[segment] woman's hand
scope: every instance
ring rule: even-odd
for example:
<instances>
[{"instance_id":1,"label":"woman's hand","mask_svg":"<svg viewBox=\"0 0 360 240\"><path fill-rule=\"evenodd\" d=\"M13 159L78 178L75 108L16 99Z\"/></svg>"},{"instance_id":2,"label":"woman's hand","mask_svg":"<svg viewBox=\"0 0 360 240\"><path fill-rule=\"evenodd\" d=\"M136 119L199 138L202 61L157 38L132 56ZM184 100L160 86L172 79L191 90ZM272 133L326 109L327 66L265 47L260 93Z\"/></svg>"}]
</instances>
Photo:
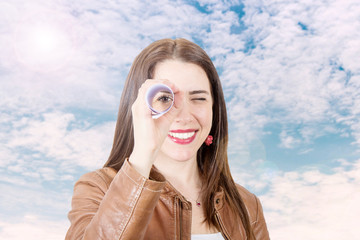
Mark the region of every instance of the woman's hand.
<instances>
[{"instance_id":1,"label":"woman's hand","mask_svg":"<svg viewBox=\"0 0 360 240\"><path fill-rule=\"evenodd\" d=\"M162 145L166 138L170 129L170 127L181 109L183 100L183 95L176 86L167 80L149 79L143 83L138 92L137 98L132 106L132 112L134 131L134 148L129 160L133 167L144 176L148 178L152 166ZM174 103L171 109L166 113L157 119L153 119L151 110L148 107L146 103L146 92L153 85L159 83L164 84L171 88L174 93Z\"/></svg>"}]
</instances>

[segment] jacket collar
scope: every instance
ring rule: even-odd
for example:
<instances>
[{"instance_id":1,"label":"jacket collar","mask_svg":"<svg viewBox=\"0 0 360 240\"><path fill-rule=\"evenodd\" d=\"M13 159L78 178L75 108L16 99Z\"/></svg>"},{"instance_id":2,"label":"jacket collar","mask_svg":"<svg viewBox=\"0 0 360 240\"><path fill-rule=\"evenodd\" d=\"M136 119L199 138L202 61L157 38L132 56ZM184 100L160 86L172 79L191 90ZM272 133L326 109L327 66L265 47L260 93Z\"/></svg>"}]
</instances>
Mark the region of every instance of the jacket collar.
<instances>
[{"instance_id":1,"label":"jacket collar","mask_svg":"<svg viewBox=\"0 0 360 240\"><path fill-rule=\"evenodd\" d=\"M150 173L149 179L162 182L165 181L165 186L163 190L162 189L162 194L165 194L171 197L175 197L179 199L181 202L185 203L185 207L187 208L192 205L191 204L177 189L172 186L170 182L168 182L165 178L158 170L154 165L153 166ZM214 193L214 200L213 198L215 210L218 211L222 209L224 205L224 192L222 187L220 187L220 190Z\"/></svg>"}]
</instances>

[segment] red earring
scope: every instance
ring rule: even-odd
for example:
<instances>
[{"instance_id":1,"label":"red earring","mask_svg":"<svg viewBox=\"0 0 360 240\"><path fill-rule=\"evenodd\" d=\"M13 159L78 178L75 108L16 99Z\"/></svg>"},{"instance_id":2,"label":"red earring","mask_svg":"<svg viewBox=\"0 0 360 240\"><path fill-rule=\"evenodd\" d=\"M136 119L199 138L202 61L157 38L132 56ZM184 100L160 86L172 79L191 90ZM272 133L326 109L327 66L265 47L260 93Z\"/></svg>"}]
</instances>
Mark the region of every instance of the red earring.
<instances>
[{"instance_id":1,"label":"red earring","mask_svg":"<svg viewBox=\"0 0 360 240\"><path fill-rule=\"evenodd\" d=\"M213 136L209 135L208 136L205 141L205 143L208 147L209 146L212 144L213 140Z\"/></svg>"}]
</instances>

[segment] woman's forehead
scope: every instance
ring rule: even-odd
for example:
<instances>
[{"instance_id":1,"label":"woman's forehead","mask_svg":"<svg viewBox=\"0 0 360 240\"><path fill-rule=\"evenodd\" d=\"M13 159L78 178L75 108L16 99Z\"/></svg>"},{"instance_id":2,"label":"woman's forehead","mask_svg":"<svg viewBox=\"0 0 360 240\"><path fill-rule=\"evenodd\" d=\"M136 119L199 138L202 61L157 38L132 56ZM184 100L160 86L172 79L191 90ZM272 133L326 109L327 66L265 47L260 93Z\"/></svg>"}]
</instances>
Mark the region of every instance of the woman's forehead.
<instances>
[{"instance_id":1,"label":"woman's forehead","mask_svg":"<svg viewBox=\"0 0 360 240\"><path fill-rule=\"evenodd\" d=\"M175 84L179 88L183 90L183 91L192 92L200 90L210 91L210 84L206 74L204 70L199 66L195 64L181 61L177 60L167 60L158 64L157 63L154 73L154 79L166 79Z\"/></svg>"}]
</instances>

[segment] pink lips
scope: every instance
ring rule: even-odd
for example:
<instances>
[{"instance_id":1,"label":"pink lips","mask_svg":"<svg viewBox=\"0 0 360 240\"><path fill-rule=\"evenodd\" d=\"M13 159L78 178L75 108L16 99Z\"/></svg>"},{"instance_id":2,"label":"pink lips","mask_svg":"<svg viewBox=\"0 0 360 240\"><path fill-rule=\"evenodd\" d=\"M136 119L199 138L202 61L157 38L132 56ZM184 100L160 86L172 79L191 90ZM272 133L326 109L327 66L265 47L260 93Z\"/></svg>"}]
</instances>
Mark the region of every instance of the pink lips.
<instances>
[{"instance_id":1,"label":"pink lips","mask_svg":"<svg viewBox=\"0 0 360 240\"><path fill-rule=\"evenodd\" d=\"M197 130L193 129L189 129L183 130L184 129L180 129L178 130L172 130L169 132L174 133L175 133L176 136L177 132L179 134L190 133L195 132L192 137L186 138L179 138L175 136L171 136L169 133L168 136L173 142L180 144L188 144L192 142L195 138L197 133Z\"/></svg>"}]
</instances>

